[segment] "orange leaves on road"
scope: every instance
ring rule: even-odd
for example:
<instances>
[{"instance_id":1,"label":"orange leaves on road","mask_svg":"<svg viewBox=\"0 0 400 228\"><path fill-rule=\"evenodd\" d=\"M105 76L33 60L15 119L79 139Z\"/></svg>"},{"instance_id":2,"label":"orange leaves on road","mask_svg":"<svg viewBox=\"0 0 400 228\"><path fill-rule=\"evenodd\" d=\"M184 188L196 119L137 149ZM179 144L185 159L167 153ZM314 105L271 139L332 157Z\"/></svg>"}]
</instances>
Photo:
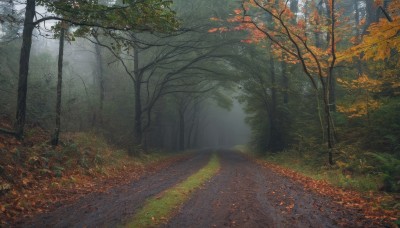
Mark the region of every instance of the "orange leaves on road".
<instances>
[{"instance_id":1,"label":"orange leaves on road","mask_svg":"<svg viewBox=\"0 0 400 228\"><path fill-rule=\"evenodd\" d=\"M300 183L304 188L322 195L330 197L337 203L349 208L357 209L362 211L366 217L376 221L376 225L380 225L384 221L393 221L400 217L400 211L396 211L386 210L380 207L381 202L388 200L387 196L382 194L370 192L368 195L362 195L359 193L354 191L346 190L331 185L325 181L312 179L294 171L265 161L256 161L261 165L281 175L288 177L296 182ZM288 204L285 209L291 210L294 206L294 204Z\"/></svg>"},{"instance_id":2,"label":"orange leaves on road","mask_svg":"<svg viewBox=\"0 0 400 228\"><path fill-rule=\"evenodd\" d=\"M137 179L141 176L147 173L156 171L166 167L179 160L188 158L187 154L166 158L155 158L151 160L137 160L124 155L108 163L103 163L84 168L77 164L76 160L72 160L73 154L61 156L61 150L68 150L61 146L52 149L44 143L49 137L44 133L37 129L28 129L37 131L36 135L25 139L23 144L17 143L13 137L0 135L0 140L4 146L1 150L5 151L0 163L1 172L0 179L0 227L5 226L9 226L18 220L43 212L48 211L56 204L61 204L73 201L86 194L94 192L105 192L113 187L125 184ZM116 154L114 150L103 144L104 150L102 153L103 159L109 159ZM89 145L80 144L79 149L86 152L86 159L92 159L88 155L89 151L96 150L90 141ZM52 150L55 156L45 157L49 150ZM78 145L74 153L78 155ZM94 151L93 155L100 152ZM90 139L95 138L92 135ZM82 139L82 135L78 138ZM56 174L60 171L60 175Z\"/></svg>"}]
</instances>

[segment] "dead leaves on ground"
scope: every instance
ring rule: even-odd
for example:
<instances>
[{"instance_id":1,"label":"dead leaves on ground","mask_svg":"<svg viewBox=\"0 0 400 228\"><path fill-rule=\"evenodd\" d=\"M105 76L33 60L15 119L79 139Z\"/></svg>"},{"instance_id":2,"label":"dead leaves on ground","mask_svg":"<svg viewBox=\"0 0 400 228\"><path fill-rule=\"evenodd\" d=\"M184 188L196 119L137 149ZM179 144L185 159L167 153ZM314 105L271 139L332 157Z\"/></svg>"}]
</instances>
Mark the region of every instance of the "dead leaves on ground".
<instances>
[{"instance_id":1,"label":"dead leaves on ground","mask_svg":"<svg viewBox=\"0 0 400 228\"><path fill-rule=\"evenodd\" d=\"M397 220L400 216L400 210L386 210L381 207L381 203L391 197L381 193L368 192L370 193L363 195L361 193L336 187L323 180L316 180L289 169L267 162L258 160L256 162L269 169L279 174L289 178L301 184L306 189L321 194L321 195L330 197L337 203L349 208L359 210L364 214L366 218L376 221L376 225L385 224L388 222Z\"/></svg>"},{"instance_id":2,"label":"dead leaves on ground","mask_svg":"<svg viewBox=\"0 0 400 228\"><path fill-rule=\"evenodd\" d=\"M107 192L110 188L129 183L148 173L156 172L174 163L188 158L188 155L172 156L168 158L158 158L153 161L139 161L127 156L116 159L112 162L84 168L75 163L70 167L63 162L68 160L62 158L57 165L63 166L61 176L57 176L56 170L51 169L50 164L53 160L49 159L44 161L40 154L45 146L37 146L44 143L48 137L47 133L38 131L34 136L22 143L9 136L0 135L0 153L2 153L2 160L0 160L0 226L8 226L26 218L76 200L84 195L95 192ZM55 151L57 154L58 147Z\"/></svg>"}]
</instances>

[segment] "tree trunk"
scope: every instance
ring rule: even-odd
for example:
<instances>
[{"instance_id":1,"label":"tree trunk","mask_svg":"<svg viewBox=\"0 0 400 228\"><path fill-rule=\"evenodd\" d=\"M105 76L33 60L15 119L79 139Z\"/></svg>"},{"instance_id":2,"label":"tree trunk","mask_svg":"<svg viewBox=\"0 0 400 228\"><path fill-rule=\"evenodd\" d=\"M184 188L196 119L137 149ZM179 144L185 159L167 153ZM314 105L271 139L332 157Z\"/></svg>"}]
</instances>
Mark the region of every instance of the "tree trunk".
<instances>
[{"instance_id":1,"label":"tree trunk","mask_svg":"<svg viewBox=\"0 0 400 228\"><path fill-rule=\"evenodd\" d=\"M356 31L357 43L358 45L361 41L361 35L359 25L360 27L360 13L358 4L358 0L354 0L354 5L353 5L355 12L355 27ZM360 53L360 58L358 58L356 63L358 74L359 75L361 75L363 73L362 64L362 60L361 62L362 56Z\"/></svg>"},{"instance_id":2,"label":"tree trunk","mask_svg":"<svg viewBox=\"0 0 400 228\"><path fill-rule=\"evenodd\" d=\"M272 151L278 151L282 149L283 149L282 136L279 128L279 124L277 116L277 100L276 81L275 68L274 61L272 57L272 52L271 55L270 63L271 77L271 105L269 106L270 110L268 110L270 122L269 120L270 130L270 132L268 144L268 149Z\"/></svg>"},{"instance_id":3,"label":"tree trunk","mask_svg":"<svg viewBox=\"0 0 400 228\"><path fill-rule=\"evenodd\" d=\"M289 79L287 73L287 65L285 61L283 61L281 62L282 74L282 78L283 96L283 102L284 104L288 104L288 100L289 98L288 94L289 88Z\"/></svg>"},{"instance_id":4,"label":"tree trunk","mask_svg":"<svg viewBox=\"0 0 400 228\"><path fill-rule=\"evenodd\" d=\"M332 69L330 73L331 74L329 78L329 99L330 111L335 112L336 112L336 82L334 74L334 70Z\"/></svg>"},{"instance_id":5,"label":"tree trunk","mask_svg":"<svg viewBox=\"0 0 400 228\"><path fill-rule=\"evenodd\" d=\"M51 144L54 146L58 145L59 141L59 137L61 121L61 112L62 92L62 81L63 61L64 44L65 34L65 28L61 28L60 37L59 49L58 64L58 75L57 90L56 111L56 117L55 122L56 124L54 132L51 140Z\"/></svg>"},{"instance_id":6,"label":"tree trunk","mask_svg":"<svg viewBox=\"0 0 400 228\"><path fill-rule=\"evenodd\" d=\"M98 118L99 124L102 124L103 122L103 109L105 93L104 83L103 66L103 61L100 49L100 46L97 44L95 44L96 57L97 63L97 75L99 82L99 97L99 105Z\"/></svg>"},{"instance_id":7,"label":"tree trunk","mask_svg":"<svg viewBox=\"0 0 400 228\"><path fill-rule=\"evenodd\" d=\"M334 147L334 140L332 130L332 119L330 111L329 102L329 97L327 93L325 91L324 94L324 102L325 116L327 136L328 148L328 161L330 165L333 165L334 164L333 159L333 155L332 151Z\"/></svg>"},{"instance_id":8,"label":"tree trunk","mask_svg":"<svg viewBox=\"0 0 400 228\"><path fill-rule=\"evenodd\" d=\"M189 129L187 140L187 148L192 148L192 136L196 121L198 112L198 104L196 103L195 102L194 106L190 124Z\"/></svg>"},{"instance_id":9,"label":"tree trunk","mask_svg":"<svg viewBox=\"0 0 400 228\"><path fill-rule=\"evenodd\" d=\"M333 74L336 58L335 31L335 24L336 20L335 13L335 0L332 0L331 3L332 6L331 11L331 46L332 60L329 67L328 76L327 74L328 79L327 80L328 84L325 88L324 95L324 101L326 118L327 126L328 148L328 160L330 165L334 165L333 156L333 149L335 145L335 139L333 125L333 120L331 114L331 93L334 93L334 89L333 91L331 85L334 79Z\"/></svg>"},{"instance_id":10,"label":"tree trunk","mask_svg":"<svg viewBox=\"0 0 400 228\"><path fill-rule=\"evenodd\" d=\"M271 80L271 110L270 110L273 115L275 115L277 102L276 91L276 81L274 60L272 57L272 52L271 55L270 62Z\"/></svg>"},{"instance_id":11,"label":"tree trunk","mask_svg":"<svg viewBox=\"0 0 400 228\"><path fill-rule=\"evenodd\" d=\"M289 86L289 78L287 72L287 65L285 61L282 61L282 66L281 64L282 70L282 78L283 96L283 102L284 104L288 104L289 100L289 94L288 96ZM298 0L291 0L290 3L290 9L294 15L292 22L294 24L298 23L297 22L297 15L299 7L298 4ZM282 57L286 57L284 53Z\"/></svg>"},{"instance_id":12,"label":"tree trunk","mask_svg":"<svg viewBox=\"0 0 400 228\"><path fill-rule=\"evenodd\" d=\"M332 14L331 12L334 12L334 9L331 9L329 6L329 1L327 0L325 0L325 11L326 15L325 13L326 18L330 18ZM329 31L327 31L326 34L326 46L324 46L328 48L330 44L331 39L331 35ZM331 22L330 20L327 20L327 24L325 25L329 26Z\"/></svg>"},{"instance_id":13,"label":"tree trunk","mask_svg":"<svg viewBox=\"0 0 400 228\"><path fill-rule=\"evenodd\" d=\"M23 139L24 128L26 116L26 108L27 88L29 68L30 53L31 49L32 39L32 35L34 27L34 23L33 23L35 12L35 0L27 0L27 4L26 9L24 23L22 46L20 54L19 79L18 77L18 89L17 108L16 113L15 134L16 138L20 140Z\"/></svg>"},{"instance_id":14,"label":"tree trunk","mask_svg":"<svg viewBox=\"0 0 400 228\"><path fill-rule=\"evenodd\" d=\"M290 10L295 14L294 21L296 21L297 17L297 15L296 15L298 12L298 0L291 0L290 3Z\"/></svg>"},{"instance_id":15,"label":"tree trunk","mask_svg":"<svg viewBox=\"0 0 400 228\"><path fill-rule=\"evenodd\" d=\"M194 133L192 145L193 148L197 148L199 145L198 146L199 142L198 144L199 138L199 130L200 120L199 116L196 120L194 129Z\"/></svg>"},{"instance_id":16,"label":"tree trunk","mask_svg":"<svg viewBox=\"0 0 400 228\"><path fill-rule=\"evenodd\" d=\"M142 144L142 140L143 136L142 131L142 114L141 93L141 78L138 66L139 66L139 64L138 51L136 47L134 50L134 73L136 80L134 84L135 86L135 124L134 129L135 145L138 146Z\"/></svg>"},{"instance_id":17,"label":"tree trunk","mask_svg":"<svg viewBox=\"0 0 400 228\"><path fill-rule=\"evenodd\" d=\"M366 34L368 27L373 23L378 21L378 12L379 8L376 7L374 0L367 0L365 1L366 5L366 22L364 25L363 32L361 33Z\"/></svg>"},{"instance_id":18,"label":"tree trunk","mask_svg":"<svg viewBox=\"0 0 400 228\"><path fill-rule=\"evenodd\" d=\"M179 150L182 151L185 149L185 142L184 138L185 134L185 123L184 112L181 112L180 110L179 115Z\"/></svg>"},{"instance_id":19,"label":"tree trunk","mask_svg":"<svg viewBox=\"0 0 400 228\"><path fill-rule=\"evenodd\" d=\"M269 139L267 144L267 148L268 150L273 152L280 151L282 148L282 144L281 143L279 130L276 123L276 116L270 111L268 112L269 126Z\"/></svg>"}]
</instances>

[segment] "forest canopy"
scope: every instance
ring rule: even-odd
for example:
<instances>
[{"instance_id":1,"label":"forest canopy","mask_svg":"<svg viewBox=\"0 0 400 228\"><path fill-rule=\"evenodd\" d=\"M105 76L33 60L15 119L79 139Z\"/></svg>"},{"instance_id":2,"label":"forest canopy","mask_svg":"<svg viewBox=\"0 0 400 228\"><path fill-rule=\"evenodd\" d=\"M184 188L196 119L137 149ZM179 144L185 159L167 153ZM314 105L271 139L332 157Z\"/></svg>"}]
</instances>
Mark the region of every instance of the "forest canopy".
<instances>
[{"instance_id":1,"label":"forest canopy","mask_svg":"<svg viewBox=\"0 0 400 228\"><path fill-rule=\"evenodd\" d=\"M400 191L398 176L400 152L400 58L400 0L353 0L349 1L329 0L246 0L242 1L222 0L211 1L127 0L85 0L65 1L37 0L15 1L0 1L0 100L1 134L16 138L20 142L26 142L32 128L38 127L48 134L47 140L55 147L63 142L63 134L74 132L93 132L104 137L111 143L127 150L132 156L158 149L167 150L181 150L213 146L230 146L247 143L253 150L265 155L286 155L299 160L311 156L313 161L321 166L334 167L362 175L376 172L385 173L385 190ZM225 116L231 109L238 111L232 120ZM241 105L246 115L239 114ZM236 119L245 119L247 126ZM248 127L252 133L248 138Z\"/></svg>"}]
</instances>

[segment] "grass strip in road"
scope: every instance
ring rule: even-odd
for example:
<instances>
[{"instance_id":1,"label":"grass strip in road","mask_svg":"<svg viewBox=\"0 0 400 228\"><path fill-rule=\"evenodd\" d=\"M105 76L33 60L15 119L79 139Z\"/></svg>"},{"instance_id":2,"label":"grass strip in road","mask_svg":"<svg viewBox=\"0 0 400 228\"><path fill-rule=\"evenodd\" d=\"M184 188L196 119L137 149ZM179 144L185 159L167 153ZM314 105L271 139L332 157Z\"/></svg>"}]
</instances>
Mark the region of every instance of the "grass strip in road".
<instances>
[{"instance_id":1,"label":"grass strip in road","mask_svg":"<svg viewBox=\"0 0 400 228\"><path fill-rule=\"evenodd\" d=\"M203 184L217 174L217 173L220 168L220 164L217 155L214 153L207 165L194 174L189 177L184 181L147 200L143 208L135 214L132 220L125 225L127 227L155 227L163 223L166 223L174 214L190 197L193 192Z\"/></svg>"}]
</instances>

